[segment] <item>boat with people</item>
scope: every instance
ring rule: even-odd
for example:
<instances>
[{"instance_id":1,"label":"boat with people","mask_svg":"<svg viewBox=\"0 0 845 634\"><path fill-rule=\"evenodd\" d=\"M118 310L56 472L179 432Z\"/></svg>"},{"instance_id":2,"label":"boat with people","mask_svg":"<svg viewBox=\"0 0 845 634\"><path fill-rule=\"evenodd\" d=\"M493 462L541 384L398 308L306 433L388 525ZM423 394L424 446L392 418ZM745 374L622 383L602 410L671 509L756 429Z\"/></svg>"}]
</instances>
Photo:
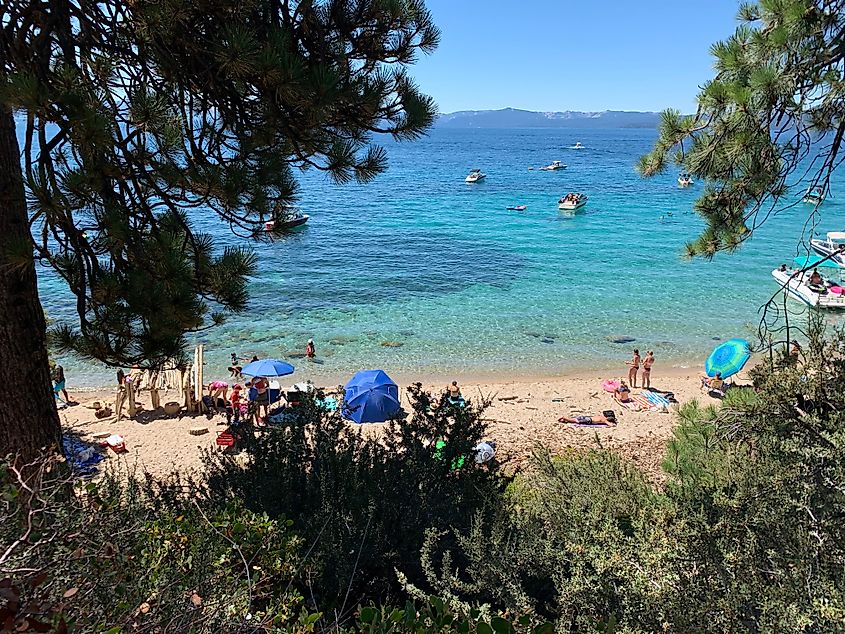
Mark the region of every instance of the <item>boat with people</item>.
<instances>
[{"instance_id":1,"label":"boat with people","mask_svg":"<svg viewBox=\"0 0 845 634\"><path fill-rule=\"evenodd\" d=\"M824 201L824 191L823 187L818 186L816 187L811 187L807 192L802 201L809 204L818 205Z\"/></svg>"},{"instance_id":2,"label":"boat with people","mask_svg":"<svg viewBox=\"0 0 845 634\"><path fill-rule=\"evenodd\" d=\"M686 172L682 172L678 177L677 181L679 186L683 188L691 186L693 184L693 180L690 174Z\"/></svg>"},{"instance_id":3,"label":"boat with people","mask_svg":"<svg viewBox=\"0 0 845 634\"><path fill-rule=\"evenodd\" d=\"M579 192L570 192L559 199L558 208L561 210L573 211L581 208L587 204L588 198L587 196Z\"/></svg>"},{"instance_id":4,"label":"boat with people","mask_svg":"<svg viewBox=\"0 0 845 634\"><path fill-rule=\"evenodd\" d=\"M799 257L795 259L793 268L783 264L772 272L772 275L788 296L798 300L811 307L822 309L845 309L845 289L836 281L819 273L817 268L810 269L814 264L813 258Z\"/></svg>"},{"instance_id":5,"label":"boat with people","mask_svg":"<svg viewBox=\"0 0 845 634\"><path fill-rule=\"evenodd\" d=\"M479 182L485 178L486 178L486 174L479 169L473 169L470 173L465 179L465 183L475 183Z\"/></svg>"},{"instance_id":6,"label":"boat with people","mask_svg":"<svg viewBox=\"0 0 845 634\"><path fill-rule=\"evenodd\" d=\"M826 261L840 268L845 268L845 232L828 232L824 239L815 238L810 240L810 246L817 255L829 259Z\"/></svg>"},{"instance_id":7,"label":"boat with people","mask_svg":"<svg viewBox=\"0 0 845 634\"><path fill-rule=\"evenodd\" d=\"M527 205L516 205L514 206L509 206L508 205L507 210L514 211L523 211L527 209Z\"/></svg>"},{"instance_id":8,"label":"boat with people","mask_svg":"<svg viewBox=\"0 0 845 634\"><path fill-rule=\"evenodd\" d=\"M546 166L539 168L542 171L554 171L564 169L568 167L559 160L555 160L550 164Z\"/></svg>"},{"instance_id":9,"label":"boat with people","mask_svg":"<svg viewBox=\"0 0 845 634\"><path fill-rule=\"evenodd\" d=\"M577 149L575 150L585 149L585 145L584 147L580 141L575 143L575 145L570 148L573 149Z\"/></svg>"},{"instance_id":10,"label":"boat with people","mask_svg":"<svg viewBox=\"0 0 845 634\"><path fill-rule=\"evenodd\" d=\"M285 231L301 228L307 223L310 217L309 215L296 211L288 219L280 221L273 220L265 222L264 229L266 232L270 232L278 230Z\"/></svg>"}]
</instances>

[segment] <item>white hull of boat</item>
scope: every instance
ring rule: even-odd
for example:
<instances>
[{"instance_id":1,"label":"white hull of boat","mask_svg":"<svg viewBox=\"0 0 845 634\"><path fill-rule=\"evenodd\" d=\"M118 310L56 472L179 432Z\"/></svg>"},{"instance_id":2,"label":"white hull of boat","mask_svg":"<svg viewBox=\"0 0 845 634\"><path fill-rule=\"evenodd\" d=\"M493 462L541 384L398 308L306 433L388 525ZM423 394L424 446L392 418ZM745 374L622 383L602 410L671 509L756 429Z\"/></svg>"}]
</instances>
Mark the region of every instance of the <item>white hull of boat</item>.
<instances>
[{"instance_id":1,"label":"white hull of boat","mask_svg":"<svg viewBox=\"0 0 845 634\"><path fill-rule=\"evenodd\" d=\"M845 268L845 253L838 251L837 245L833 245L827 241L819 239L810 239L810 245L815 253L822 257L826 257L834 253L836 253L827 261L834 264L840 268Z\"/></svg>"},{"instance_id":2,"label":"white hull of boat","mask_svg":"<svg viewBox=\"0 0 845 634\"><path fill-rule=\"evenodd\" d=\"M479 182L485 178L486 178L486 175L474 176L476 175L471 175L466 177L465 182L469 184L475 183Z\"/></svg>"},{"instance_id":3,"label":"white hull of boat","mask_svg":"<svg viewBox=\"0 0 845 634\"><path fill-rule=\"evenodd\" d=\"M775 269L771 274L789 296L809 306L821 309L845 309L845 295L830 292L820 293L813 290L803 280L803 275L795 275L795 271Z\"/></svg>"},{"instance_id":4,"label":"white hull of boat","mask_svg":"<svg viewBox=\"0 0 845 634\"><path fill-rule=\"evenodd\" d=\"M587 200L580 200L574 203L567 202L563 202L558 205L559 210L568 211L574 211L583 207L587 204Z\"/></svg>"}]
</instances>

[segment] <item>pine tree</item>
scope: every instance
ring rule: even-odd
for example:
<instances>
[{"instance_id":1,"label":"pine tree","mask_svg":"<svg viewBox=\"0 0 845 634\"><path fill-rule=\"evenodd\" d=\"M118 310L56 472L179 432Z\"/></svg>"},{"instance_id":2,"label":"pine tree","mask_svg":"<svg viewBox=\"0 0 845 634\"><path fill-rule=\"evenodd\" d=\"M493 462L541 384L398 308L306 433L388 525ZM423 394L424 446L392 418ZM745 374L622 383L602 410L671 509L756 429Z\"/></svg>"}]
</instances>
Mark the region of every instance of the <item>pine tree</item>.
<instances>
[{"instance_id":1,"label":"pine tree","mask_svg":"<svg viewBox=\"0 0 845 634\"><path fill-rule=\"evenodd\" d=\"M245 248L216 249L211 237L193 229L193 214L213 212L239 236L259 238L266 221L285 218L298 190L293 169L324 170L335 182L368 181L386 168L386 152L371 144L374 134L387 133L400 140L418 138L432 123L436 107L410 79L405 68L437 45L439 34L422 0L73 0L10 0L0 11L0 378L11 406L0 408L0 453L15 451L27 456L58 439L59 425L49 381L44 322L36 287L35 262L48 265L65 281L76 298L77 324L61 324L55 333L59 348L111 364L155 367L184 355L187 333L216 325L247 306L247 277L256 270L252 254ZM18 148L15 127L19 127L24 147Z\"/></svg>"},{"instance_id":2,"label":"pine tree","mask_svg":"<svg viewBox=\"0 0 845 634\"><path fill-rule=\"evenodd\" d=\"M720 251L737 249L772 213L801 203L789 186L801 179L799 195L809 185L828 193L830 178L842 161L842 144L845 134L845 2L841 0L764 0L741 5L738 16L740 24L732 37L711 46L717 75L703 85L698 96L698 109L694 116L682 116L676 109L663 112L659 137L651 153L641 158L637 169L646 177L665 171L670 163L678 164L707 184L695 207L707 224L702 234L686 247L687 255L711 257Z\"/></svg>"}]
</instances>

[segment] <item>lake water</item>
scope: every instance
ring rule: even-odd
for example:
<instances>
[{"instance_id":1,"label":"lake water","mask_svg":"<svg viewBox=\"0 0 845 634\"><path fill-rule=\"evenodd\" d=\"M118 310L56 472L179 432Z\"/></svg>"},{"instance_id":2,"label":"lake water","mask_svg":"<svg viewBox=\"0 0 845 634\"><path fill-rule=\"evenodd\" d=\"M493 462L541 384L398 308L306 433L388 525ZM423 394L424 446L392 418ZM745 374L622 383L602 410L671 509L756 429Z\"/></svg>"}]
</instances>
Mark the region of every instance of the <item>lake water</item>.
<instances>
[{"instance_id":1,"label":"lake water","mask_svg":"<svg viewBox=\"0 0 845 634\"><path fill-rule=\"evenodd\" d=\"M713 262L681 260L683 242L695 237L703 224L691 207L702 186L679 190L675 172L644 181L632 169L638 156L648 151L656 135L650 130L436 130L419 142L398 144L387 142L391 168L368 186L336 186L320 173L303 173L301 208L312 217L305 231L273 243L255 245L262 272L252 281L249 311L196 339L206 344L207 376L224 376L230 353L287 358L298 366L297 378L325 379L351 375L357 369L378 367L401 376L547 375L582 368L620 367L633 345L612 343L608 338L630 336L640 349L653 349L661 365L699 364L719 338L750 335L758 327L760 308L777 289L770 270L795 256L810 206L801 204L773 218L736 254L718 256ZM73 318L73 306L61 285L45 271L39 272L43 304L53 319ZM113 372L91 362L62 358L72 386L110 384ZM845 230L845 182L834 182L834 196L822 205L818 231ZM589 204L572 217L558 212L557 198L571 190L588 194ZM195 217L197 228L218 235L219 245L238 241L211 215ZM299 359L310 336L316 341L318 363ZM480 184L466 185L463 177L475 166L489 174ZM535 169L558 158L569 168L548 173ZM506 211L508 205L527 204L524 212ZM586 149L569 149L578 140Z\"/></svg>"}]
</instances>

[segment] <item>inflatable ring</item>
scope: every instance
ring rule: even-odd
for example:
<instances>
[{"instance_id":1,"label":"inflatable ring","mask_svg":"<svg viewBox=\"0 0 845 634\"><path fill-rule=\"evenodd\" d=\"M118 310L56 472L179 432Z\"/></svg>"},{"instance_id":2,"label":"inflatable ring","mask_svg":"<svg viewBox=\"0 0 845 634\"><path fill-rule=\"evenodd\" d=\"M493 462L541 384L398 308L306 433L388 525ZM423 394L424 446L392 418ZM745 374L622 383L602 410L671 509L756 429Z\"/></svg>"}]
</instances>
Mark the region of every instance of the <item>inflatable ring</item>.
<instances>
[{"instance_id":1,"label":"inflatable ring","mask_svg":"<svg viewBox=\"0 0 845 634\"><path fill-rule=\"evenodd\" d=\"M619 388L620 384L617 380L605 380L602 385L603 390L607 392L615 392Z\"/></svg>"}]
</instances>

